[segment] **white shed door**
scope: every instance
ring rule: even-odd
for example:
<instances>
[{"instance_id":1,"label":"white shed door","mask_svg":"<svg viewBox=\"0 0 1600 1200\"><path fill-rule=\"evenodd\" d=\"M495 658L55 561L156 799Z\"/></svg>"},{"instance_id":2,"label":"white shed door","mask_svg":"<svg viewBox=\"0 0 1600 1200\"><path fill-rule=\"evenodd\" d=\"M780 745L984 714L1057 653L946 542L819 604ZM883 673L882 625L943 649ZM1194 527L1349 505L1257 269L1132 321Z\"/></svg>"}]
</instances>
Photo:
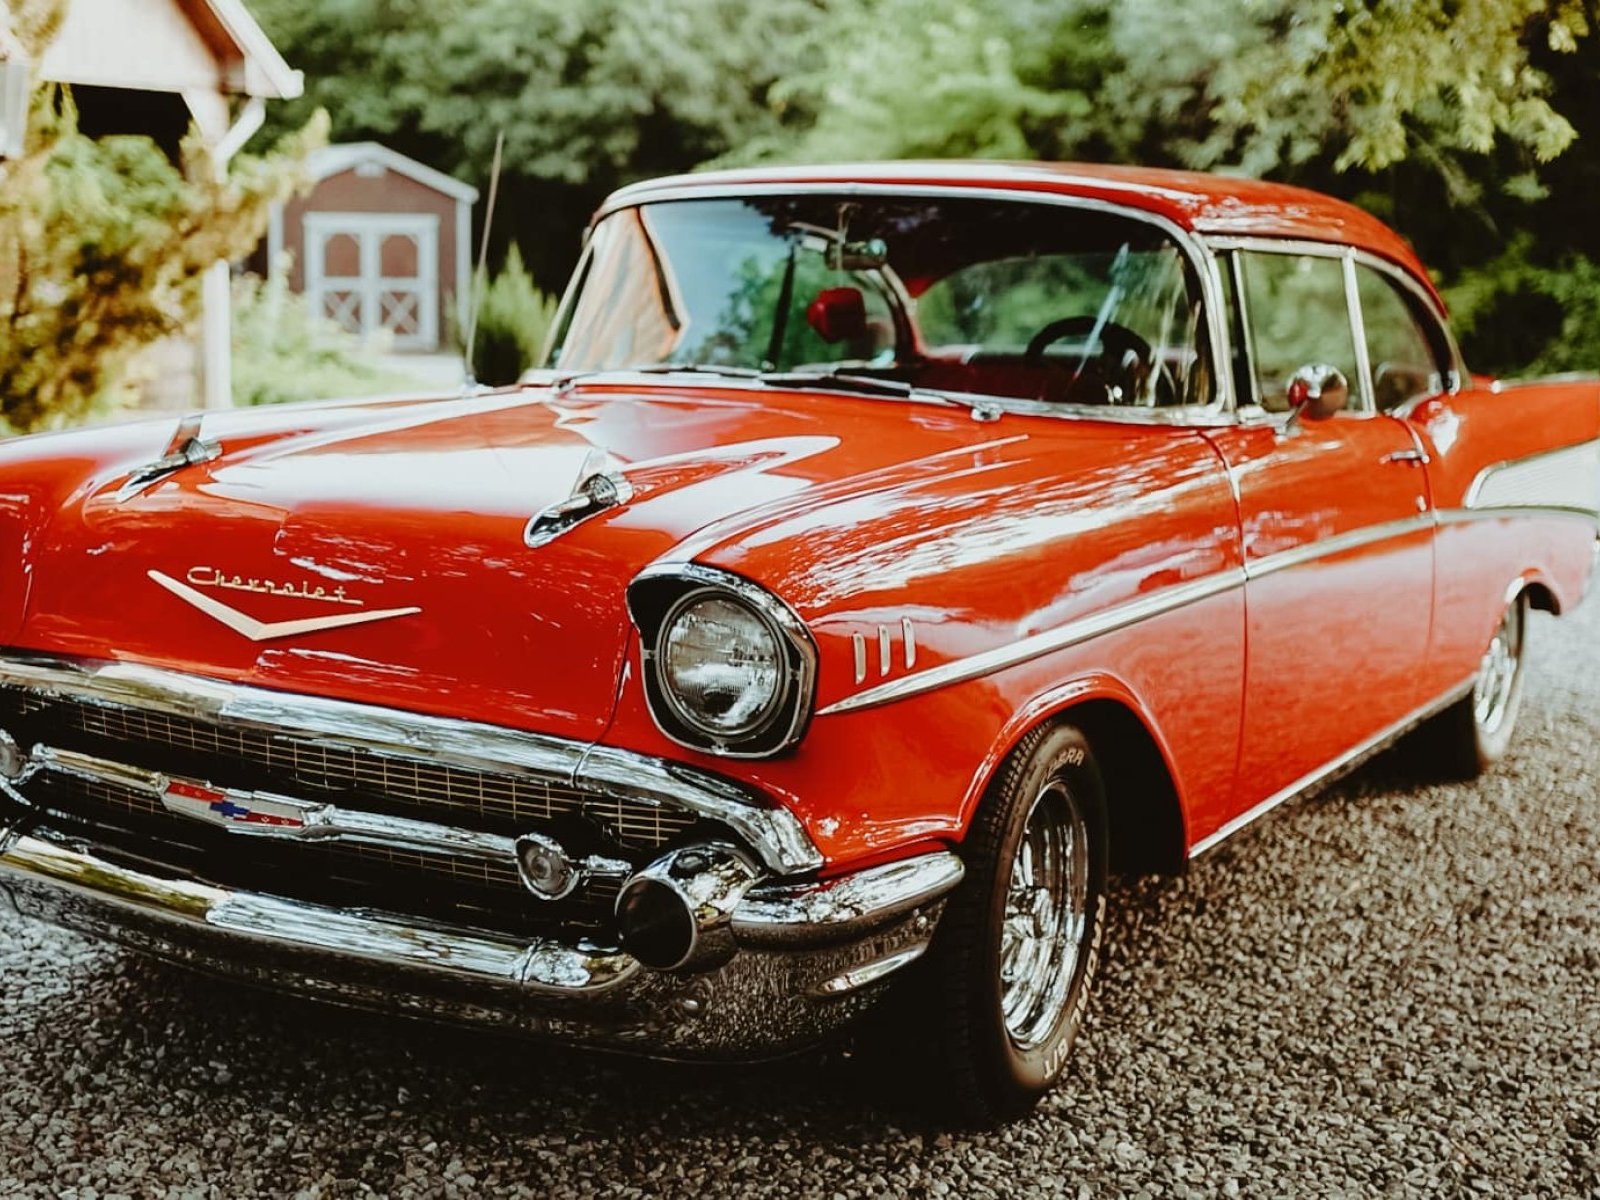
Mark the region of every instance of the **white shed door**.
<instances>
[{"instance_id":1,"label":"white shed door","mask_svg":"<svg viewBox=\"0 0 1600 1200\"><path fill-rule=\"evenodd\" d=\"M312 313L366 339L383 332L396 349L437 350L439 338L438 287L438 219L435 215L318 212L305 215L307 299Z\"/></svg>"}]
</instances>

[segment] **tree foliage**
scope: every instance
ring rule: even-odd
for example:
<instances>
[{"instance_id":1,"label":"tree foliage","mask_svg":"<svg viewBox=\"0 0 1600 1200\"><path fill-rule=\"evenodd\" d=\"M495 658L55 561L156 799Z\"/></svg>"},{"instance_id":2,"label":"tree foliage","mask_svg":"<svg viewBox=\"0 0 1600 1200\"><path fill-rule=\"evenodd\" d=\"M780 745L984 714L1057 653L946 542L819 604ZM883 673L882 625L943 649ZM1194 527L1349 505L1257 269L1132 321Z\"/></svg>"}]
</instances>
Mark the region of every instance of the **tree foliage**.
<instances>
[{"instance_id":1,"label":"tree foliage","mask_svg":"<svg viewBox=\"0 0 1600 1200\"><path fill-rule=\"evenodd\" d=\"M297 182L293 167L324 133L316 122L271 158L240 157L225 179L217 179L211 159L196 135L185 140L182 169L173 166L151 140L137 137L88 138L78 133L70 95L43 88L33 108L29 150L21 160L7 165L0 201L0 420L13 431L28 431L61 423L86 414L135 351L192 323L198 311L200 275L215 262L240 258L260 241L271 201L285 199Z\"/></svg>"},{"instance_id":2,"label":"tree foliage","mask_svg":"<svg viewBox=\"0 0 1600 1200\"><path fill-rule=\"evenodd\" d=\"M28 142L23 158L0 164L0 426L17 432L63 424L88 412L137 350L190 324L198 311L200 275L215 262L240 258L256 245L265 230L269 205L291 193L308 150L325 138L326 118L316 118L268 157L238 156L222 177L197 134L185 139L181 165L173 165L150 139L136 137L87 138L79 132L70 92L52 86L37 88L32 98ZM60 0L24 0L0 10L31 55L39 53L59 24Z\"/></svg>"}]
</instances>

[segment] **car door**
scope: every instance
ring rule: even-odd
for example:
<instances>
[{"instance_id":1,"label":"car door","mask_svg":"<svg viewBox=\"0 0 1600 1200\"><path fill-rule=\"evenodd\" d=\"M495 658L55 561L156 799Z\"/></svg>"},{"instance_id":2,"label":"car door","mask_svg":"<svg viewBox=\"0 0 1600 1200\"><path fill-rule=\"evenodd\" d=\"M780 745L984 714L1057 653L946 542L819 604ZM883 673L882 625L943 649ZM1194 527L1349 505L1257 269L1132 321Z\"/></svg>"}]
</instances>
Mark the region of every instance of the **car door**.
<instances>
[{"instance_id":1,"label":"car door","mask_svg":"<svg viewBox=\"0 0 1600 1200\"><path fill-rule=\"evenodd\" d=\"M1239 244L1223 258L1241 413L1239 425L1212 434L1235 485L1241 520L1247 611L1246 685L1235 819L1295 792L1408 716L1423 700L1419 674L1427 658L1433 583L1433 525L1421 448L1405 423L1375 410L1367 349L1358 336L1353 257L1341 248L1262 243ZM1317 421L1289 413L1289 380L1296 371L1311 365L1334 366L1349 383L1345 409Z\"/></svg>"}]
</instances>

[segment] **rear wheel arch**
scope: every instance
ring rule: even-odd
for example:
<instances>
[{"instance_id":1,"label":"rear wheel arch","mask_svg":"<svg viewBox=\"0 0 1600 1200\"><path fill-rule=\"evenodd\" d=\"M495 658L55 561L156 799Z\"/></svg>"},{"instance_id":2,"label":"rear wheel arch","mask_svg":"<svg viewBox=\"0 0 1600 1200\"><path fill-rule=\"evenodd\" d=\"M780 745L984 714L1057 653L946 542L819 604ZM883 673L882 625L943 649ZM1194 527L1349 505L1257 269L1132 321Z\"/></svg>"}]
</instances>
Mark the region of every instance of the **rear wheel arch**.
<instances>
[{"instance_id":1,"label":"rear wheel arch","mask_svg":"<svg viewBox=\"0 0 1600 1200\"><path fill-rule=\"evenodd\" d=\"M968 828L977 804L1002 764L1029 733L1045 725L1068 724L1081 730L1095 754L1105 784L1112 871L1130 874L1175 874L1182 871L1187 860L1187 825L1184 807L1166 746L1133 693L1113 680L1078 683L1021 712L1003 734L970 787L963 809L963 828Z\"/></svg>"},{"instance_id":2,"label":"rear wheel arch","mask_svg":"<svg viewBox=\"0 0 1600 1200\"><path fill-rule=\"evenodd\" d=\"M1551 587L1539 576L1531 576L1522 578L1510 591L1508 602L1514 599L1518 593L1525 594L1530 608L1554 615L1560 615L1563 610L1560 600Z\"/></svg>"}]
</instances>

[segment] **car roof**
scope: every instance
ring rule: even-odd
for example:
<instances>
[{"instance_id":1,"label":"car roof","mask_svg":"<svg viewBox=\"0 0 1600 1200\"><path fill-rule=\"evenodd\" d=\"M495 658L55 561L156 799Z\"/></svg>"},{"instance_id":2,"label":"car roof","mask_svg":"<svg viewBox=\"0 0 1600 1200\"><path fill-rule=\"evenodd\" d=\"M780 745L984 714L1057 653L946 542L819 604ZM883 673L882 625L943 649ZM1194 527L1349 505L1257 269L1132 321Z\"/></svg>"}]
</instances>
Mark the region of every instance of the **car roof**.
<instances>
[{"instance_id":1,"label":"car roof","mask_svg":"<svg viewBox=\"0 0 1600 1200\"><path fill-rule=\"evenodd\" d=\"M1352 204L1307 189L1265 181L1178 170L1100 164L937 160L720 170L645 181L620 190L609 198L601 212L658 197L656 193L750 186L841 184L1003 189L1087 198L1156 214L1185 229L1202 235L1282 238L1350 245L1401 266L1430 293L1437 295L1427 272L1408 242L1380 220Z\"/></svg>"}]
</instances>

